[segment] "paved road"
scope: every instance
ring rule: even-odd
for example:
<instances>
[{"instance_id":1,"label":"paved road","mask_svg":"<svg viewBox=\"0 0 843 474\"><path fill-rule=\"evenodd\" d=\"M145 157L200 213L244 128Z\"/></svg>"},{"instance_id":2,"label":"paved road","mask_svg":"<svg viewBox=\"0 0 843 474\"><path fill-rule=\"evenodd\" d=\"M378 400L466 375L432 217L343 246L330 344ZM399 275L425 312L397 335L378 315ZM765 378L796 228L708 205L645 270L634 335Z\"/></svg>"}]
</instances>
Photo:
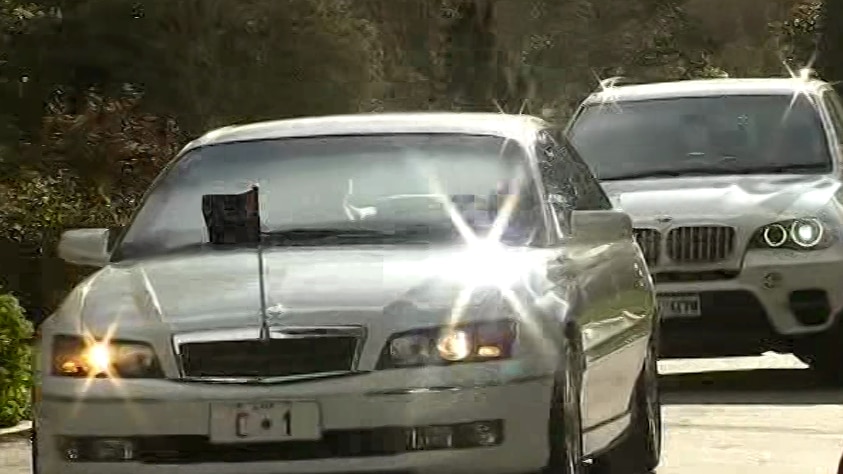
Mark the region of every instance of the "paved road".
<instances>
[{"instance_id":1,"label":"paved road","mask_svg":"<svg viewBox=\"0 0 843 474\"><path fill-rule=\"evenodd\" d=\"M834 474L843 449L843 390L822 389L800 363L790 356L767 355L763 357L690 361L686 360L660 361L664 399L664 412L667 425L665 458L658 474Z\"/></svg>"},{"instance_id":2,"label":"paved road","mask_svg":"<svg viewBox=\"0 0 843 474\"><path fill-rule=\"evenodd\" d=\"M666 449L663 464L657 474L834 474L843 448L843 391L821 389L799 362L788 356L768 355L763 357L690 361L674 360L661 362L666 430ZM0 444L0 474L23 474L29 472L28 447L24 440Z\"/></svg>"}]
</instances>

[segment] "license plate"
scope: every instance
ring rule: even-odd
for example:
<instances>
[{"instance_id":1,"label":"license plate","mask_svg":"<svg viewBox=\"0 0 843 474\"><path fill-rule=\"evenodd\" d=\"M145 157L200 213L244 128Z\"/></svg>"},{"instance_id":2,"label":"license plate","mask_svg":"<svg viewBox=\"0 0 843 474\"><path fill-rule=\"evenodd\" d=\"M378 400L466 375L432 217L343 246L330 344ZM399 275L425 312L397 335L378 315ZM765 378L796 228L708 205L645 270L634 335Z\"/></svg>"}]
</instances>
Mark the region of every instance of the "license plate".
<instances>
[{"instance_id":1,"label":"license plate","mask_svg":"<svg viewBox=\"0 0 843 474\"><path fill-rule=\"evenodd\" d=\"M321 438L320 415L318 403L301 401L292 402L286 401L262 401L258 402L226 403L211 404L210 441L217 444L317 440Z\"/></svg>"},{"instance_id":2,"label":"license plate","mask_svg":"<svg viewBox=\"0 0 843 474\"><path fill-rule=\"evenodd\" d=\"M662 318L693 318L701 316L700 301L699 295L658 295L658 302Z\"/></svg>"}]
</instances>

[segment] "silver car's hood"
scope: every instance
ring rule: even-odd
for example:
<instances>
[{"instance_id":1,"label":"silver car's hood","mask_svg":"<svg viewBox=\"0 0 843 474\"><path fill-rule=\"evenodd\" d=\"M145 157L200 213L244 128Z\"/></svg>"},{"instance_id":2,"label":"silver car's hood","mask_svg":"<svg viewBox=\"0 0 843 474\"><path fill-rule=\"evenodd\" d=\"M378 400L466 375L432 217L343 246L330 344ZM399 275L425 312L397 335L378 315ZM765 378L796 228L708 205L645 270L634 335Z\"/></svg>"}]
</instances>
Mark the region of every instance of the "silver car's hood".
<instances>
[{"instance_id":1,"label":"silver car's hood","mask_svg":"<svg viewBox=\"0 0 843 474\"><path fill-rule=\"evenodd\" d=\"M402 311L411 306L414 310L413 321L406 321L408 327L440 322L447 317L457 295L475 277L488 276L489 270L478 272L469 271L478 261L477 256L466 252L464 247L362 247L270 248L265 251L267 306L273 323L283 325L353 324L368 325L375 320L393 319L385 324L391 330L400 329ZM258 325L260 321L258 263L254 249L202 251L109 266L98 272L74 290L59 313L78 311L83 326L99 333L111 324L119 324L121 333L136 331L177 332ZM513 281L524 281L543 274L535 271L542 252L510 248L503 253L512 257L524 279L511 275ZM503 269L507 264L499 260L491 269Z\"/></svg>"},{"instance_id":2,"label":"silver car's hood","mask_svg":"<svg viewBox=\"0 0 843 474\"><path fill-rule=\"evenodd\" d=\"M793 217L818 212L840 188L840 182L825 175L740 175L645 179L621 181L606 181L602 183L613 203L632 216L636 224L646 224L660 218L669 217L676 221L718 222L739 220L747 224L755 225L759 222Z\"/></svg>"}]
</instances>

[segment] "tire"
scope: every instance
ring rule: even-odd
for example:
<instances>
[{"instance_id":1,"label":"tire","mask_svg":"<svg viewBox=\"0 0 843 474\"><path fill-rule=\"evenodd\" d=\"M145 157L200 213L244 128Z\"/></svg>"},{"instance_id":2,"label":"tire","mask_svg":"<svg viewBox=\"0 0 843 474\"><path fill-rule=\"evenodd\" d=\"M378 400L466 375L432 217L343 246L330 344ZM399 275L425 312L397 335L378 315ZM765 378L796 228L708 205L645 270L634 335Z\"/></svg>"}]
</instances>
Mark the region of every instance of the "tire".
<instances>
[{"instance_id":1,"label":"tire","mask_svg":"<svg viewBox=\"0 0 843 474\"><path fill-rule=\"evenodd\" d=\"M548 465L540 472L544 474L584 474L580 401L581 385L580 364L576 363L577 359L576 352L566 344L565 356L565 366L554 386L548 425L549 453Z\"/></svg>"},{"instance_id":2,"label":"tire","mask_svg":"<svg viewBox=\"0 0 843 474\"><path fill-rule=\"evenodd\" d=\"M803 353L797 354L797 358L809 366L810 369L817 374L822 381L831 386L838 387L843 386L843 351L836 348L832 348L829 350L815 350L809 353Z\"/></svg>"},{"instance_id":3,"label":"tire","mask_svg":"<svg viewBox=\"0 0 843 474\"><path fill-rule=\"evenodd\" d=\"M31 451L30 449L31 470L32 474L40 474L41 470L40 469L38 459L39 459L38 452L37 431L33 428L30 435L30 443Z\"/></svg>"},{"instance_id":4,"label":"tire","mask_svg":"<svg viewBox=\"0 0 843 474\"><path fill-rule=\"evenodd\" d=\"M610 451L595 459L591 474L644 474L653 472L660 462L662 449L662 428L661 403L658 386L657 351L656 344L651 344L641 373L637 381L633 395L630 426L622 442Z\"/></svg>"},{"instance_id":5,"label":"tire","mask_svg":"<svg viewBox=\"0 0 843 474\"><path fill-rule=\"evenodd\" d=\"M843 348L841 344L843 340L843 331L839 322L825 333L800 342L794 349L794 355L820 377L827 384L837 387L843 386Z\"/></svg>"}]
</instances>

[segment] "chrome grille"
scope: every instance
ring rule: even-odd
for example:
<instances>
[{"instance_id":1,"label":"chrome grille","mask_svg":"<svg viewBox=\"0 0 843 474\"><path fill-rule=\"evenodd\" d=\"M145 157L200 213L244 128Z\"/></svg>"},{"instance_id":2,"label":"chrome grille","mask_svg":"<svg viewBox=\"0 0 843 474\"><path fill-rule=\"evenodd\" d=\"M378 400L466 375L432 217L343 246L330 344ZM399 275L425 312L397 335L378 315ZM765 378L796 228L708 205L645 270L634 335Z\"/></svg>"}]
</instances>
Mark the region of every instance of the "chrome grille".
<instances>
[{"instance_id":1,"label":"chrome grille","mask_svg":"<svg viewBox=\"0 0 843 474\"><path fill-rule=\"evenodd\" d=\"M305 334L287 334L266 340L252 339L202 340L184 341L178 345L183 375L187 377L208 378L271 377L280 377L352 370L361 340L359 335L330 331L320 335L310 328Z\"/></svg>"},{"instance_id":2,"label":"chrome grille","mask_svg":"<svg viewBox=\"0 0 843 474\"><path fill-rule=\"evenodd\" d=\"M674 228L668 233L665 245L666 253L671 260L678 263L701 263L722 261L730 257L734 249L735 237L735 228L726 226L690 226Z\"/></svg>"},{"instance_id":3,"label":"chrome grille","mask_svg":"<svg viewBox=\"0 0 843 474\"><path fill-rule=\"evenodd\" d=\"M634 230L634 234L637 242L641 249L648 265L653 265L657 263L660 251L661 235L659 231L653 229L639 228Z\"/></svg>"}]
</instances>

